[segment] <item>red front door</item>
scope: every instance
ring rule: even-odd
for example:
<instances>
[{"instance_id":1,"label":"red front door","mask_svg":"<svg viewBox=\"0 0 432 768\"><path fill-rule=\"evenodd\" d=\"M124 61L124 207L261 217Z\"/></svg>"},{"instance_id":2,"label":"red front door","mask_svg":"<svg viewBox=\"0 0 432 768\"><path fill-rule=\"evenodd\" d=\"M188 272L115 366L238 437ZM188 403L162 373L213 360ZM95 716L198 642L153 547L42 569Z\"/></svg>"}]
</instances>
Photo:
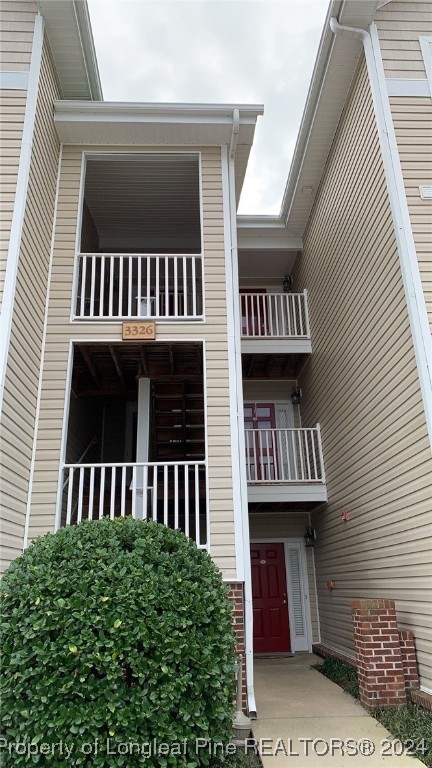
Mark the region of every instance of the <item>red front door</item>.
<instances>
[{"instance_id":1,"label":"red front door","mask_svg":"<svg viewBox=\"0 0 432 768\"><path fill-rule=\"evenodd\" d=\"M253 605L253 647L255 653L290 652L290 639L284 547L283 543L269 543L267 544L251 544L251 558Z\"/></svg>"}]
</instances>

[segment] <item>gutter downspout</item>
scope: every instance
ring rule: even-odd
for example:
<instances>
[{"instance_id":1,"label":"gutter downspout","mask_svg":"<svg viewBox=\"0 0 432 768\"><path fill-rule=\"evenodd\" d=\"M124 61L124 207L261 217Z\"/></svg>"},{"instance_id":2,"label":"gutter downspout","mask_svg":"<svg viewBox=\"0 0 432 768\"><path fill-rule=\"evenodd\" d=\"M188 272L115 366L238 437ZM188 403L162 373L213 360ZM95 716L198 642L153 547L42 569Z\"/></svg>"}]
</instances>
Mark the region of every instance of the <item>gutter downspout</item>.
<instances>
[{"instance_id":1,"label":"gutter downspout","mask_svg":"<svg viewBox=\"0 0 432 768\"><path fill-rule=\"evenodd\" d=\"M363 43L373 102L390 204L411 331L429 439L432 447L432 344L423 290L419 270L415 245L412 230L399 154L390 106L376 25L372 23L369 32L363 29L343 26L333 16L330 20L330 29L336 35L360 38Z\"/></svg>"},{"instance_id":2,"label":"gutter downspout","mask_svg":"<svg viewBox=\"0 0 432 768\"><path fill-rule=\"evenodd\" d=\"M256 707L253 680L253 633L252 590L250 555L250 542L246 475L243 400L240 321L237 233L235 182L235 171L234 162L239 132L240 120L239 111L236 107L233 112L233 123L231 139L228 156L228 184L229 192L231 251L231 276L232 296L227 298L231 300L233 316L234 369L237 430L237 442L238 492L240 504L242 547L242 563L237 562L237 578L244 581L244 601L245 655L247 686L247 696L249 715L252 719L256 718Z\"/></svg>"}]
</instances>

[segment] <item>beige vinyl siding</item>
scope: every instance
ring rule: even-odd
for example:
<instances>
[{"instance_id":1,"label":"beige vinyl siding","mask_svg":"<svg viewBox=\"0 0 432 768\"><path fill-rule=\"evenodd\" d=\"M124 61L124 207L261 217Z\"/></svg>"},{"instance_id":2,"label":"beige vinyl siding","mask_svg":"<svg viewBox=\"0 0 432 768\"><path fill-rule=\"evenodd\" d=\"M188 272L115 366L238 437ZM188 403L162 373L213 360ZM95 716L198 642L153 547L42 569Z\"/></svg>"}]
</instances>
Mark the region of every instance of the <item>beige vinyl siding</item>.
<instances>
[{"instance_id":1,"label":"beige vinyl siding","mask_svg":"<svg viewBox=\"0 0 432 768\"><path fill-rule=\"evenodd\" d=\"M432 32L432 18L430 0L420 0L400 2L394 0L376 12L375 19L379 36L384 67L386 77L394 79L403 78L426 79L426 73L419 41L419 36L430 36Z\"/></svg>"},{"instance_id":2,"label":"beige vinyl siding","mask_svg":"<svg viewBox=\"0 0 432 768\"><path fill-rule=\"evenodd\" d=\"M36 2L21 2L17 0L1 0L0 5L0 70L5 71L28 71L30 66L35 16L38 12Z\"/></svg>"},{"instance_id":3,"label":"beige vinyl siding","mask_svg":"<svg viewBox=\"0 0 432 768\"><path fill-rule=\"evenodd\" d=\"M157 323L156 330L157 341L205 340L209 483L209 495L211 522L211 553L227 579L236 578L235 561L232 471L230 444L230 424L225 267L222 189L221 154L218 148L200 149L202 160L202 187L206 322L179 322ZM70 322L70 318L81 168L83 147L67 147L63 150L55 239L40 417L38 430L30 526L31 538L54 528L63 418L66 394L66 381L69 350L71 340L106 340L121 341L121 322ZM105 147L104 151L122 151L120 147Z\"/></svg>"},{"instance_id":4,"label":"beige vinyl siding","mask_svg":"<svg viewBox=\"0 0 432 768\"><path fill-rule=\"evenodd\" d=\"M253 512L249 516L250 539L258 542L267 540L287 538L303 538L308 520L308 513L286 513L266 512L262 514ZM310 548L305 548L306 561L308 578L308 592L311 615L312 637L312 643L320 642L318 609L317 604L314 565L314 550Z\"/></svg>"},{"instance_id":5,"label":"beige vinyl siding","mask_svg":"<svg viewBox=\"0 0 432 768\"><path fill-rule=\"evenodd\" d=\"M432 182L432 100L427 97L392 97L390 102L397 143L399 152L408 206L424 294L430 325L432 329L432 201L420 198L420 185L430 186Z\"/></svg>"},{"instance_id":6,"label":"beige vinyl siding","mask_svg":"<svg viewBox=\"0 0 432 768\"><path fill-rule=\"evenodd\" d=\"M5 565L21 553L22 548L34 431L47 286L48 270L56 185L59 147L52 119L52 102L58 95L47 47L44 43L41 73L38 93L26 208L23 225L8 361L6 372L2 420L2 459L0 481L2 496L3 560Z\"/></svg>"},{"instance_id":7,"label":"beige vinyl siding","mask_svg":"<svg viewBox=\"0 0 432 768\"><path fill-rule=\"evenodd\" d=\"M5 274L17 181L25 113L26 103L26 91L1 89L0 94L0 144L1 148L0 161L0 201L1 205L0 228L0 304L2 303Z\"/></svg>"},{"instance_id":8,"label":"beige vinyl siding","mask_svg":"<svg viewBox=\"0 0 432 768\"><path fill-rule=\"evenodd\" d=\"M432 521L432 462L390 210L366 70L363 62L338 130L304 238L304 251L295 268L296 283L308 287L313 352L298 382L303 390L302 409L304 425L321 424L329 503L318 509L313 518L317 531L316 562L322 642L349 655L353 653L350 600L363 597L395 598L400 625L415 632L422 685L432 689L432 567L430 561ZM330 593L326 587L327 579L335 580L335 589ZM349 510L350 521L342 521L341 511Z\"/></svg>"}]
</instances>

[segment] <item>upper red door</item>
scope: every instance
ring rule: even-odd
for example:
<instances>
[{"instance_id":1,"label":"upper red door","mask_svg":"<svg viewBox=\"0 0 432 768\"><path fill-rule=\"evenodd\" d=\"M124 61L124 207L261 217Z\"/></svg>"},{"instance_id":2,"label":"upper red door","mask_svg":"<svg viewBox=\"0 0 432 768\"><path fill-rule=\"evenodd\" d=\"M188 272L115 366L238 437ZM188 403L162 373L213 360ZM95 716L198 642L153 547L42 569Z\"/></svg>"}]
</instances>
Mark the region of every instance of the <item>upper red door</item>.
<instances>
[{"instance_id":1,"label":"upper red door","mask_svg":"<svg viewBox=\"0 0 432 768\"><path fill-rule=\"evenodd\" d=\"M264 653L287 652L291 651L290 638L284 546L281 542L280 543L251 544L251 557L253 604L253 645L255 653Z\"/></svg>"},{"instance_id":2,"label":"upper red door","mask_svg":"<svg viewBox=\"0 0 432 768\"><path fill-rule=\"evenodd\" d=\"M275 427L275 407L273 403L244 403L244 414L247 474L248 480L254 481L275 479L275 435L273 431Z\"/></svg>"}]
</instances>

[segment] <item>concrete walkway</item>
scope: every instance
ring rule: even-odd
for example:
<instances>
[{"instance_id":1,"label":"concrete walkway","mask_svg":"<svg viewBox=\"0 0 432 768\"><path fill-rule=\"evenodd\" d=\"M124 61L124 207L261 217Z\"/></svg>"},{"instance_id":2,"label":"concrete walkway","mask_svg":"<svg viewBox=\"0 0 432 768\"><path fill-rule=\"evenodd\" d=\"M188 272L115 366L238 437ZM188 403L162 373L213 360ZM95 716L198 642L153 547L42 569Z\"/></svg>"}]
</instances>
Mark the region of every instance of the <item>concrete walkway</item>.
<instances>
[{"instance_id":1,"label":"concrete walkway","mask_svg":"<svg viewBox=\"0 0 432 768\"><path fill-rule=\"evenodd\" d=\"M255 688L258 718L253 724L254 737L258 741L264 768L309 768L330 766L334 768L378 768L382 766L390 768L426 768L418 759L405 755L400 755L401 745L393 742L387 730L374 719L350 696L335 684L310 667L321 660L309 654L299 654L291 658L255 659Z\"/></svg>"}]
</instances>

